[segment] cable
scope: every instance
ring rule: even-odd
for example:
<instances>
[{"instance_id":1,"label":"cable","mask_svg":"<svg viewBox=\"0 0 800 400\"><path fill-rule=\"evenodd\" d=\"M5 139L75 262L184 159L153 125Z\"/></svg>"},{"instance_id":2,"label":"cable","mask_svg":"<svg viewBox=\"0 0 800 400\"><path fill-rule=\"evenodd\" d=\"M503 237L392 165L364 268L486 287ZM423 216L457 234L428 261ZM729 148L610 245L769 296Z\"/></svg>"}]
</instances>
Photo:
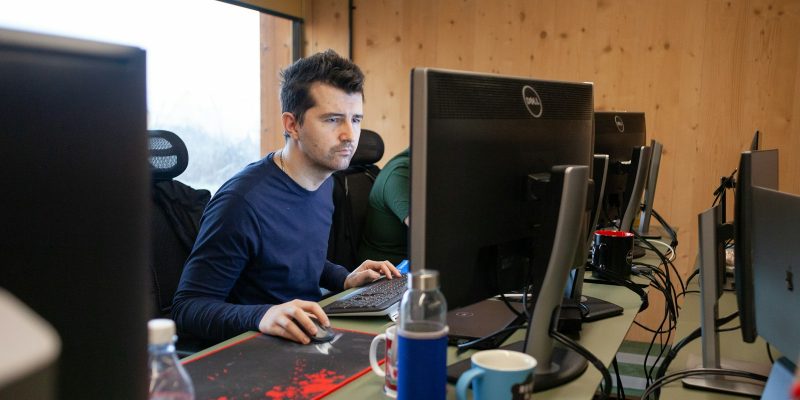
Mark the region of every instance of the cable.
<instances>
[{"instance_id":1,"label":"cable","mask_svg":"<svg viewBox=\"0 0 800 400\"><path fill-rule=\"evenodd\" d=\"M687 286L689 284L694 277L699 275L699 269L695 269L692 273L688 278L686 282Z\"/></svg>"},{"instance_id":2,"label":"cable","mask_svg":"<svg viewBox=\"0 0 800 400\"><path fill-rule=\"evenodd\" d=\"M659 223L667 232L670 237L670 243L672 248L677 248L678 242L677 238L677 234L671 226L659 215L655 209L652 209L652 215L656 218Z\"/></svg>"},{"instance_id":3,"label":"cable","mask_svg":"<svg viewBox=\"0 0 800 400\"><path fill-rule=\"evenodd\" d=\"M741 377L766 382L767 377L762 375L746 371L733 370L717 368L697 368L684 370L659 378L646 388L641 398L643 400L647 399L662 387L677 380L692 376L713 375Z\"/></svg>"},{"instance_id":4,"label":"cable","mask_svg":"<svg viewBox=\"0 0 800 400\"><path fill-rule=\"evenodd\" d=\"M774 364L775 362L774 357L773 357L769 343L766 343L766 346L767 354L769 358L771 363Z\"/></svg>"},{"instance_id":5,"label":"cable","mask_svg":"<svg viewBox=\"0 0 800 400\"><path fill-rule=\"evenodd\" d=\"M550 336L563 345L578 353L588 361L600 372L603 377L603 385L600 399L608 399L611 390L612 384L610 373L603 363L595 356L585 348L565 335L560 333L555 330L550 330Z\"/></svg>"},{"instance_id":6,"label":"cable","mask_svg":"<svg viewBox=\"0 0 800 400\"><path fill-rule=\"evenodd\" d=\"M627 288L640 296L641 302L640 308L638 312L640 313L649 307L649 301L647 293L635 283L627 279L612 271L605 268L599 268L594 271L601 276L600 277Z\"/></svg>"},{"instance_id":7,"label":"cable","mask_svg":"<svg viewBox=\"0 0 800 400\"><path fill-rule=\"evenodd\" d=\"M663 272L659 267L648 266L643 270L631 270L635 273L648 279L651 285L664 295L664 315L657 329L651 329L635 321L636 325L654 334L645 353L643 367L646 380L649 385L653 380L653 375L660 360L668 350L666 344L670 342L672 335L677 323L678 315L678 296L676 288L672 283L671 270L674 272L680 284L682 292L686 290L685 285L676 267L662 252L646 239L645 239L634 230L632 232L639 240L643 244L658 256L663 266ZM660 348L651 367L648 368L648 362L657 340ZM673 245L670 249L674 254L674 248L677 244L677 240L674 235L672 239Z\"/></svg>"},{"instance_id":8,"label":"cable","mask_svg":"<svg viewBox=\"0 0 800 400\"><path fill-rule=\"evenodd\" d=\"M666 350L666 344L670 339L677 320L677 311L675 307L677 299L669 295L674 293L667 274L669 271L662 271L658 268L642 263L638 263L646 269L638 268L632 271L651 280L651 285L660 291L665 297L665 305L664 316L658 328L654 330L634 321L635 324L654 334L653 339L651 340L645 355L645 361L643 366L646 380L649 384L652 380L653 372L658 362L664 354ZM648 359L657 339L659 340L660 350L653 365L648 370L647 363ZM664 330L665 323L669 326ZM663 337L666 332L666 338Z\"/></svg>"},{"instance_id":9,"label":"cable","mask_svg":"<svg viewBox=\"0 0 800 400\"><path fill-rule=\"evenodd\" d=\"M669 258L670 261L674 261L676 258L676 254L674 248L665 242L653 239L646 239L651 242L660 244L668 248L668 252L665 252L665 257L668 253L672 255L672 258Z\"/></svg>"},{"instance_id":10,"label":"cable","mask_svg":"<svg viewBox=\"0 0 800 400\"><path fill-rule=\"evenodd\" d=\"M699 327L675 344L661 363L656 375L656 380L657 380L664 376L669 366L680 350L688 344L702 336L702 329ZM726 316L715 321L715 327L718 328L728 323L739 316L738 310Z\"/></svg>"},{"instance_id":11,"label":"cable","mask_svg":"<svg viewBox=\"0 0 800 400\"><path fill-rule=\"evenodd\" d=\"M621 372L620 372L616 355L615 356L612 361L612 365L615 371L617 383L617 399L626 399L622 382L621 376Z\"/></svg>"},{"instance_id":12,"label":"cable","mask_svg":"<svg viewBox=\"0 0 800 400\"><path fill-rule=\"evenodd\" d=\"M499 330L492 333L486 336L472 340L467 342L461 343L457 345L457 355L467 350L471 349L480 344L487 341L492 340L498 335L511 331L519 329L527 325L528 324L519 324L517 325L511 325Z\"/></svg>"}]
</instances>

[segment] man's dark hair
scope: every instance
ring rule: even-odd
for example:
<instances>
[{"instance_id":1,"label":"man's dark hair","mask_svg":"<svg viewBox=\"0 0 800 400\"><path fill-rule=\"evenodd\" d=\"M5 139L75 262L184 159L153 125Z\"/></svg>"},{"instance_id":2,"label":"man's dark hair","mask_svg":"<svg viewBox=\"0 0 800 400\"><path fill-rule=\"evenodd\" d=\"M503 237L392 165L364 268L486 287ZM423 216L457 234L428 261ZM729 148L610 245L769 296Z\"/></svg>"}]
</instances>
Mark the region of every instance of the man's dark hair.
<instances>
[{"instance_id":1,"label":"man's dark hair","mask_svg":"<svg viewBox=\"0 0 800 400\"><path fill-rule=\"evenodd\" d=\"M358 66L351 61L338 55L335 51L330 49L298 60L281 72L282 82L280 96L282 108L282 112L292 112L300 125L302 124L304 115L307 110L315 105L314 100L310 94L310 88L313 83L318 82L327 84L342 90L348 94L359 93L363 96L363 89L364 75Z\"/></svg>"}]
</instances>

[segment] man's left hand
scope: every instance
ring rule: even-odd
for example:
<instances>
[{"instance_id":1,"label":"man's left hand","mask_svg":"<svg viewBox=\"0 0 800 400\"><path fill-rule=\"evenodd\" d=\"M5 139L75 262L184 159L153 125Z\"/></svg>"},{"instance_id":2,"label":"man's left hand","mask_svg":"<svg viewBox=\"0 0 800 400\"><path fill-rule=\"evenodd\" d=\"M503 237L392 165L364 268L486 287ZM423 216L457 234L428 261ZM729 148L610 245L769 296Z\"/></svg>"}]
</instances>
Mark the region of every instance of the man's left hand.
<instances>
[{"instance_id":1,"label":"man's left hand","mask_svg":"<svg viewBox=\"0 0 800 400\"><path fill-rule=\"evenodd\" d=\"M388 279L399 278L401 275L395 266L389 261L378 261L366 260L356 269L348 275L344 283L344 289L346 290L355 287L361 286L374 281L384 275Z\"/></svg>"}]
</instances>

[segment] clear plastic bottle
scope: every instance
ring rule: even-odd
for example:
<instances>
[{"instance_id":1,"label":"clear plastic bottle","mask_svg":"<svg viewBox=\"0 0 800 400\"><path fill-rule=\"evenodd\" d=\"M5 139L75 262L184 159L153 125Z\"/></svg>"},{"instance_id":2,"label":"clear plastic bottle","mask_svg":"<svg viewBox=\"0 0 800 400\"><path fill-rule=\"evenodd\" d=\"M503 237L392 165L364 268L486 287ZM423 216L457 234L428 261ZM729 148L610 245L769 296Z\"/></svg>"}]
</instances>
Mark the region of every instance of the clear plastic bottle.
<instances>
[{"instance_id":1,"label":"clear plastic bottle","mask_svg":"<svg viewBox=\"0 0 800 400\"><path fill-rule=\"evenodd\" d=\"M153 319L148 322L149 362L150 375L149 400L195 400L194 388L190 377L179 361L175 349L175 326L174 321L167 319Z\"/></svg>"},{"instance_id":2,"label":"clear plastic bottle","mask_svg":"<svg viewBox=\"0 0 800 400\"><path fill-rule=\"evenodd\" d=\"M398 400L444 399L446 395L446 372L448 327L446 321L447 303L439 288L438 272L433 270L421 270L409 274L409 289L402 298L400 308L400 325L398 331Z\"/></svg>"}]
</instances>

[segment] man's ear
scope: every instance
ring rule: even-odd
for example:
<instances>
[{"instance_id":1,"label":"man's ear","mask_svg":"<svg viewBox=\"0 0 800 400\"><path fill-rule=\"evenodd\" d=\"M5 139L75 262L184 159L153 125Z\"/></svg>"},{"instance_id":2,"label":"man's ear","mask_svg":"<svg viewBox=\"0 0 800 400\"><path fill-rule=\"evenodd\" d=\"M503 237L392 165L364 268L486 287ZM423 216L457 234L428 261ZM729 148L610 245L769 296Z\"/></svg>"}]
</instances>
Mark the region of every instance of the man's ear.
<instances>
[{"instance_id":1,"label":"man's ear","mask_svg":"<svg viewBox=\"0 0 800 400\"><path fill-rule=\"evenodd\" d=\"M283 112L281 116L282 118L282 122L285 133L289 135L290 138L297 139L299 134L298 133L299 124L294 114L290 112Z\"/></svg>"}]
</instances>

